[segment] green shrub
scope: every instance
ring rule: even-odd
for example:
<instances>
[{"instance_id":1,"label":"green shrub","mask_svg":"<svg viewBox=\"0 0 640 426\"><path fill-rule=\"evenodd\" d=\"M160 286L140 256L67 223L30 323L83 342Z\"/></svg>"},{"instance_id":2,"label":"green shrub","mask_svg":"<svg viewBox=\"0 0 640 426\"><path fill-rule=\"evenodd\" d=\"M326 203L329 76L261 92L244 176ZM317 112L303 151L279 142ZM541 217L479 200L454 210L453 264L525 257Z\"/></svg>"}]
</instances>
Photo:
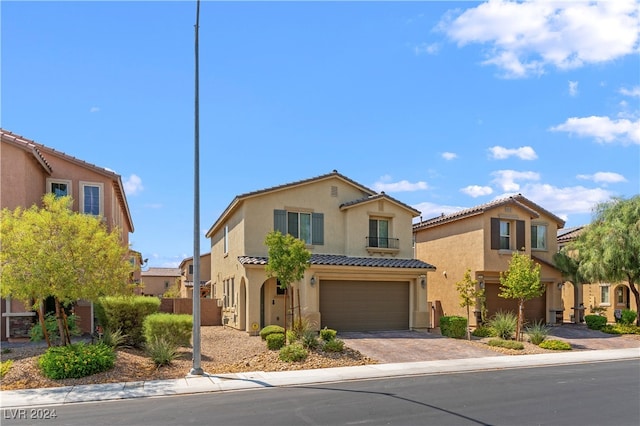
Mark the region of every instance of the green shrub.
<instances>
[{"instance_id":1,"label":"green shrub","mask_svg":"<svg viewBox=\"0 0 640 426\"><path fill-rule=\"evenodd\" d=\"M138 296L118 297L110 297L101 297L95 305L95 312L99 323L106 329L114 330L119 329L127 336L124 343L130 346L142 347L144 343L143 324L144 320L147 316L158 312L160 305L160 299L153 297Z\"/></svg>"},{"instance_id":2,"label":"green shrub","mask_svg":"<svg viewBox=\"0 0 640 426\"><path fill-rule=\"evenodd\" d=\"M307 318L303 317L295 320L295 321L291 329L295 337L291 341L301 340L306 333L313 330L311 322Z\"/></svg>"},{"instance_id":3,"label":"green shrub","mask_svg":"<svg viewBox=\"0 0 640 426\"><path fill-rule=\"evenodd\" d=\"M467 322L466 318L459 316L444 316L440 318L440 325L441 335L454 338L465 338L467 331Z\"/></svg>"},{"instance_id":4,"label":"green shrub","mask_svg":"<svg viewBox=\"0 0 640 426\"><path fill-rule=\"evenodd\" d=\"M3 378L9 371L10 370L13 363L13 360L8 360L6 361L1 361L0 364L0 378Z\"/></svg>"},{"instance_id":5,"label":"green shrub","mask_svg":"<svg viewBox=\"0 0 640 426\"><path fill-rule=\"evenodd\" d=\"M318 337L317 333L311 330L307 330L303 335L301 339L301 342L304 347L308 349L314 349L318 347L319 345Z\"/></svg>"},{"instance_id":6,"label":"green shrub","mask_svg":"<svg viewBox=\"0 0 640 426\"><path fill-rule=\"evenodd\" d=\"M271 333L273 334L268 334L266 338L267 348L270 350L278 350L282 348L285 344L285 337L284 333Z\"/></svg>"},{"instance_id":7,"label":"green shrub","mask_svg":"<svg viewBox=\"0 0 640 426\"><path fill-rule=\"evenodd\" d=\"M262 340L266 340L267 336L274 333L278 333L283 334L285 329L281 326L277 325L268 325L261 330L259 334L260 334Z\"/></svg>"},{"instance_id":8,"label":"green shrub","mask_svg":"<svg viewBox=\"0 0 640 426\"><path fill-rule=\"evenodd\" d=\"M602 327L606 325L607 321L607 318L603 316L595 315L586 315L584 318L588 328L594 330L598 330L602 329Z\"/></svg>"},{"instance_id":9,"label":"green shrub","mask_svg":"<svg viewBox=\"0 0 640 426\"><path fill-rule=\"evenodd\" d=\"M337 331L332 329L328 329L325 325L324 329L320 329L320 338L325 342L327 342L335 339L337 334Z\"/></svg>"},{"instance_id":10,"label":"green shrub","mask_svg":"<svg viewBox=\"0 0 640 426\"><path fill-rule=\"evenodd\" d=\"M115 359L115 354L114 349L104 344L98 344L92 345L80 343L70 345L54 347L50 347L38 360L39 365L44 375L51 379L56 379L77 378L84 377L111 369L114 365Z\"/></svg>"},{"instance_id":11,"label":"green shrub","mask_svg":"<svg viewBox=\"0 0 640 426\"><path fill-rule=\"evenodd\" d=\"M189 346L191 341L191 336L193 328L193 320L192 315L186 314L155 313L147 316L143 322L143 330L145 341L149 342L155 339L163 339L174 344L176 346Z\"/></svg>"},{"instance_id":12,"label":"green shrub","mask_svg":"<svg viewBox=\"0 0 640 426\"><path fill-rule=\"evenodd\" d=\"M633 324L637 319L637 312L633 310L629 309L623 309L621 312L621 317L620 315L619 323L624 324Z\"/></svg>"},{"instance_id":13,"label":"green shrub","mask_svg":"<svg viewBox=\"0 0 640 426\"><path fill-rule=\"evenodd\" d=\"M145 348L147 353L157 367L171 364L171 362L179 356L178 347L172 338L168 340L162 337L155 336L145 344Z\"/></svg>"},{"instance_id":14,"label":"green shrub","mask_svg":"<svg viewBox=\"0 0 640 426\"><path fill-rule=\"evenodd\" d=\"M286 362L292 362L301 361L307 358L308 354L307 350L299 343L295 343L281 348L279 354L279 359Z\"/></svg>"},{"instance_id":15,"label":"green shrub","mask_svg":"<svg viewBox=\"0 0 640 426\"><path fill-rule=\"evenodd\" d=\"M525 330L529 337L530 342L535 345L538 345L544 341L547 337L549 333L549 328L545 325L544 321L540 320L532 325L526 327Z\"/></svg>"},{"instance_id":16,"label":"green shrub","mask_svg":"<svg viewBox=\"0 0 640 426\"><path fill-rule=\"evenodd\" d=\"M491 328L487 326L478 326L471 334L476 337L496 337L497 335L495 331Z\"/></svg>"},{"instance_id":17,"label":"green shrub","mask_svg":"<svg viewBox=\"0 0 640 426\"><path fill-rule=\"evenodd\" d=\"M640 334L640 327L632 324L626 324L619 323L615 324L608 324L602 327L601 331L610 334L616 334L620 335L627 334Z\"/></svg>"},{"instance_id":18,"label":"green shrub","mask_svg":"<svg viewBox=\"0 0 640 426\"><path fill-rule=\"evenodd\" d=\"M339 339L334 339L324 343L323 348L324 351L331 352L343 352L344 350L344 341L343 341Z\"/></svg>"},{"instance_id":19,"label":"green shrub","mask_svg":"<svg viewBox=\"0 0 640 426\"><path fill-rule=\"evenodd\" d=\"M554 340L553 339L549 340L546 340L539 344L539 347L546 349L553 350L570 350L572 349L570 344L566 342L558 340Z\"/></svg>"},{"instance_id":20,"label":"green shrub","mask_svg":"<svg viewBox=\"0 0 640 426\"><path fill-rule=\"evenodd\" d=\"M100 343L103 343L115 349L119 347L124 346L127 336L123 334L121 329L116 329L114 332L109 329L105 329L102 335L99 340Z\"/></svg>"},{"instance_id":21,"label":"green shrub","mask_svg":"<svg viewBox=\"0 0 640 426\"><path fill-rule=\"evenodd\" d=\"M45 325L49 338L50 342L54 344L60 341L58 323L54 312L45 313ZM69 330L70 336L77 336L81 335L80 327L77 325L79 318L73 314L68 316L67 317L67 323ZM30 330L30 340L35 342L43 340L44 336L40 322L34 324Z\"/></svg>"},{"instance_id":22,"label":"green shrub","mask_svg":"<svg viewBox=\"0 0 640 426\"><path fill-rule=\"evenodd\" d=\"M494 339L492 339L487 342L488 346L507 348L505 349L523 350L524 348L524 344L520 342L512 340Z\"/></svg>"},{"instance_id":23,"label":"green shrub","mask_svg":"<svg viewBox=\"0 0 640 426\"><path fill-rule=\"evenodd\" d=\"M517 316L513 312L507 311L499 311L490 319L488 323L489 327L493 329L498 337L504 340L512 339L517 327Z\"/></svg>"},{"instance_id":24,"label":"green shrub","mask_svg":"<svg viewBox=\"0 0 640 426\"><path fill-rule=\"evenodd\" d=\"M287 330L286 334L287 338L287 341L290 343L296 342L298 339L297 335L294 331L290 330Z\"/></svg>"}]
</instances>

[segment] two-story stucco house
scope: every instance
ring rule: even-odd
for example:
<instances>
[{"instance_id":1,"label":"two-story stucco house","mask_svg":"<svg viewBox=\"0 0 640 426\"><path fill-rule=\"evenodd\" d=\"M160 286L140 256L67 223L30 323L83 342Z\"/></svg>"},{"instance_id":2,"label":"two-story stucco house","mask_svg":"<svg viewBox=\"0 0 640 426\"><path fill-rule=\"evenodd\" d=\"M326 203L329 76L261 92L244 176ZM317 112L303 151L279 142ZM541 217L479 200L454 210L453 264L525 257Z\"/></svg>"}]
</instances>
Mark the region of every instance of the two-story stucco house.
<instances>
[{"instance_id":1,"label":"two-story stucco house","mask_svg":"<svg viewBox=\"0 0 640 426\"><path fill-rule=\"evenodd\" d=\"M430 327L427 306L427 273L436 269L430 264L413 258L412 237L412 220L420 214L415 209L383 193L378 193L334 171L324 175L236 196L206 234L211 240L212 283L215 287L215 297L223 300L223 321L234 328L254 332L269 324L285 325L284 296L275 278L268 278L265 271L268 249L264 243L267 233L277 230L303 240L312 254L309 268L301 281L293 284L296 309L317 328L328 327L339 331L362 330L415 329Z\"/></svg>"},{"instance_id":2,"label":"two-story stucco house","mask_svg":"<svg viewBox=\"0 0 640 426\"><path fill-rule=\"evenodd\" d=\"M1 143L0 148L0 208L14 209L18 207L28 208L33 205L40 205L44 194L51 193L71 196L73 200L73 210L83 213L102 217L109 229L119 229L122 244L129 246L129 234L133 232L134 228L121 178L118 174L5 130L0 128ZM2 299L2 340L12 337L24 337L28 331L35 313L24 307L19 301ZM80 318L81 331L89 332L93 331L93 318L92 305L87 302L79 301L75 308L75 312ZM138 270L142 256L137 252L131 251L131 261ZM139 279L139 272L134 272L131 277L132 283Z\"/></svg>"},{"instance_id":3,"label":"two-story stucco house","mask_svg":"<svg viewBox=\"0 0 640 426\"><path fill-rule=\"evenodd\" d=\"M192 298L194 285L193 278L194 271L193 270L194 264L193 257L188 257L181 262L179 266L181 276L180 279L180 297L185 298ZM214 298L211 282L211 253L200 254L200 287L201 297Z\"/></svg>"},{"instance_id":4,"label":"two-story stucco house","mask_svg":"<svg viewBox=\"0 0 640 426\"><path fill-rule=\"evenodd\" d=\"M439 273L430 275L429 301L432 306L435 325L439 326L439 318L444 315L455 315L466 316L466 308L460 307L460 299L455 284L462 280L466 270L471 270L471 275L485 291L487 319L500 310L517 312L517 302L512 299L505 299L498 296L500 292L500 273L507 270L514 250L529 254L535 262L541 265L541 281L545 287L544 295L525 302L525 319L530 322L542 320L548 323L560 322L562 318L563 304L561 295L562 275L553 264L553 256L557 249L556 232L565 225L563 220L519 194L471 208L419 222L413 226L417 259L428 259L438 266ZM481 305L475 307L476 313L471 319L471 325L475 327L480 319Z\"/></svg>"}]
</instances>

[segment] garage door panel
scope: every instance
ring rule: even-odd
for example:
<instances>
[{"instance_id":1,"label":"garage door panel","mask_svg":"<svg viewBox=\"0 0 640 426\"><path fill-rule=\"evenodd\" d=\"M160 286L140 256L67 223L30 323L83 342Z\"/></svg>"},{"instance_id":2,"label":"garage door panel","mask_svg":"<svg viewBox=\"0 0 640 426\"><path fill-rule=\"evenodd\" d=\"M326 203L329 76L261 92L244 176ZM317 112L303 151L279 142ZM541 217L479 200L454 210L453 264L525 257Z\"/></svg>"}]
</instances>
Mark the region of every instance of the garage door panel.
<instances>
[{"instance_id":1,"label":"garage door panel","mask_svg":"<svg viewBox=\"0 0 640 426\"><path fill-rule=\"evenodd\" d=\"M396 330L409 328L409 282L374 282L352 281L334 281L320 280L320 309L322 322L321 326L335 329L339 331Z\"/></svg>"}]
</instances>

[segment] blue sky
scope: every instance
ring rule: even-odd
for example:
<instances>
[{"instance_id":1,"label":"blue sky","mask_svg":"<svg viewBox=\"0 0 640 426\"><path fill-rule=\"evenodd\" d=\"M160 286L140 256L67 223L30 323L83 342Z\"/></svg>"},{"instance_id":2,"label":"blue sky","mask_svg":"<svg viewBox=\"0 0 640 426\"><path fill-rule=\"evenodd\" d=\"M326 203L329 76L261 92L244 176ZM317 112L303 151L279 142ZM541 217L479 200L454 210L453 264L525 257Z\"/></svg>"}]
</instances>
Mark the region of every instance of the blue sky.
<instances>
[{"instance_id":1,"label":"blue sky","mask_svg":"<svg viewBox=\"0 0 640 426\"><path fill-rule=\"evenodd\" d=\"M614 196L630 197L640 193L640 73L639 2L619 0L602 2L503 2L202 2L200 20L201 253L210 251L206 231L236 195L328 173L335 169L359 183L392 196L420 210L425 219L519 192L567 221L566 227L589 223L593 206ZM136 230L131 236L132 247L149 259L149 266L174 266L193 253L194 34L196 1L164 2L1 2L1 125L5 129L121 174Z\"/></svg>"}]
</instances>

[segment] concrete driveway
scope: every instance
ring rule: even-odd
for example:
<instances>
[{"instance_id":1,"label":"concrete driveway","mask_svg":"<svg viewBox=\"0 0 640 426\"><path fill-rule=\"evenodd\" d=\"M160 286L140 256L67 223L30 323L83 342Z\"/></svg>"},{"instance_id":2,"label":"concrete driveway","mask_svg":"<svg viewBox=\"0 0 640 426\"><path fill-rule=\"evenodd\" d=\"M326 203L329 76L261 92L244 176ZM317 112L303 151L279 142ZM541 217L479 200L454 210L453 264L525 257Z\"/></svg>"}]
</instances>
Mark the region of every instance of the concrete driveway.
<instances>
[{"instance_id":1,"label":"concrete driveway","mask_svg":"<svg viewBox=\"0 0 640 426\"><path fill-rule=\"evenodd\" d=\"M381 363L393 363L500 356L506 355L478 345L469 344L467 341L443 337L438 332L408 331L350 332L339 333L338 337L344 341L346 346L374 359ZM609 349L640 348L640 336L625 336L611 335L598 331L590 330L584 325L565 324L557 327L551 327L549 335L556 339L566 341L571 344L574 350L596 350Z\"/></svg>"}]
</instances>

